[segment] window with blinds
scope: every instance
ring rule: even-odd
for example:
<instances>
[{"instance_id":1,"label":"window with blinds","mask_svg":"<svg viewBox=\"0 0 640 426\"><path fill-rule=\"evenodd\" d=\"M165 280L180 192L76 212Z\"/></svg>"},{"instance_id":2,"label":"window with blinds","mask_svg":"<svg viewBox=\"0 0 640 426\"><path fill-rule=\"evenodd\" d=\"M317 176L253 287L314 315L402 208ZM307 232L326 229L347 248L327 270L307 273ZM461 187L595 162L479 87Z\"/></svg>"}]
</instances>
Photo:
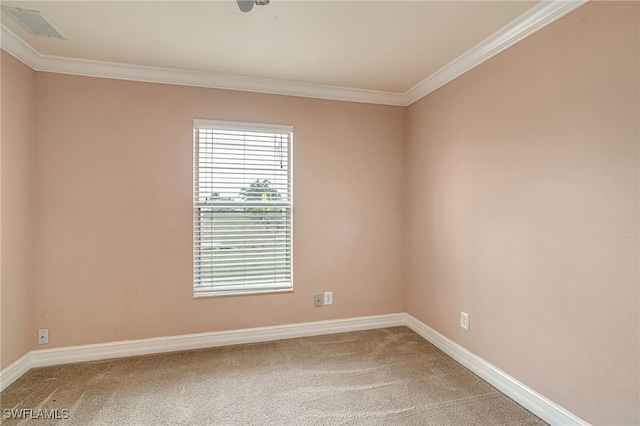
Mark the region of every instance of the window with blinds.
<instances>
[{"instance_id":1,"label":"window with blinds","mask_svg":"<svg viewBox=\"0 0 640 426\"><path fill-rule=\"evenodd\" d=\"M292 290L292 127L286 126L199 120L194 120L194 297Z\"/></svg>"}]
</instances>

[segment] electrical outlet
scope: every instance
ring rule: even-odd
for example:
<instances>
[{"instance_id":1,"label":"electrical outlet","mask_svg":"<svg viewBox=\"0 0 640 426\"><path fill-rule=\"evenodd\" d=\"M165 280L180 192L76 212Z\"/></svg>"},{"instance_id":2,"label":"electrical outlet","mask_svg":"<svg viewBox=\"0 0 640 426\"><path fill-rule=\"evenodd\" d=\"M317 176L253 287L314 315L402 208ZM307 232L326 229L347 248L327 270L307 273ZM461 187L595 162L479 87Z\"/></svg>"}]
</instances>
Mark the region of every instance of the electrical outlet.
<instances>
[{"instance_id":1,"label":"electrical outlet","mask_svg":"<svg viewBox=\"0 0 640 426\"><path fill-rule=\"evenodd\" d=\"M333 303L333 293L331 292L325 292L324 295L324 305L332 305Z\"/></svg>"},{"instance_id":2,"label":"electrical outlet","mask_svg":"<svg viewBox=\"0 0 640 426\"><path fill-rule=\"evenodd\" d=\"M323 305L323 295L321 294L315 294L314 297L314 307L322 307Z\"/></svg>"},{"instance_id":3,"label":"electrical outlet","mask_svg":"<svg viewBox=\"0 0 640 426\"><path fill-rule=\"evenodd\" d=\"M38 332L38 344L48 344L49 342L49 329L39 329Z\"/></svg>"},{"instance_id":4,"label":"electrical outlet","mask_svg":"<svg viewBox=\"0 0 640 426\"><path fill-rule=\"evenodd\" d=\"M469 314L465 313L466 312L461 311L460 323L460 327L468 331L469 329Z\"/></svg>"}]
</instances>

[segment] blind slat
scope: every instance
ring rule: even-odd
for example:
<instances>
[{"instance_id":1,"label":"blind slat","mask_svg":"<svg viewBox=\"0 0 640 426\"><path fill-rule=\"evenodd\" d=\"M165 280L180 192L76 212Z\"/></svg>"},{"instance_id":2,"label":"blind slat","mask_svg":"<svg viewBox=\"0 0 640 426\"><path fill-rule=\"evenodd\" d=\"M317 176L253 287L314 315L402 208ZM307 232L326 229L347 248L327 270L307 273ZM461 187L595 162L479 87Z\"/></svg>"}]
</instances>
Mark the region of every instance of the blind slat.
<instances>
[{"instance_id":1,"label":"blind slat","mask_svg":"<svg viewBox=\"0 0 640 426\"><path fill-rule=\"evenodd\" d=\"M290 289L292 270L292 223L291 219L292 193L291 152L292 128L249 124L196 120L194 132L194 294L223 294L227 292L243 292Z\"/></svg>"}]
</instances>

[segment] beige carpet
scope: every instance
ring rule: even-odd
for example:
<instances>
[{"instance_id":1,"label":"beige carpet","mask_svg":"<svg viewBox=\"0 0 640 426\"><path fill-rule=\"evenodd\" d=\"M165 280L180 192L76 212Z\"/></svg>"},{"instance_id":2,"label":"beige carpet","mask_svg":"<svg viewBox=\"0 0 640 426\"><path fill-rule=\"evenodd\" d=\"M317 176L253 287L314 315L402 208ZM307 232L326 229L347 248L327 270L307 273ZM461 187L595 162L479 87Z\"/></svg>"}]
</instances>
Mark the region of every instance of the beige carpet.
<instances>
[{"instance_id":1,"label":"beige carpet","mask_svg":"<svg viewBox=\"0 0 640 426\"><path fill-rule=\"evenodd\" d=\"M2 424L73 425L499 425L541 425L542 421L451 359L406 327L392 328L235 346L32 369L0 394L2 410L28 408L37 416L37 409L69 410L69 418L62 420L2 420Z\"/></svg>"}]
</instances>

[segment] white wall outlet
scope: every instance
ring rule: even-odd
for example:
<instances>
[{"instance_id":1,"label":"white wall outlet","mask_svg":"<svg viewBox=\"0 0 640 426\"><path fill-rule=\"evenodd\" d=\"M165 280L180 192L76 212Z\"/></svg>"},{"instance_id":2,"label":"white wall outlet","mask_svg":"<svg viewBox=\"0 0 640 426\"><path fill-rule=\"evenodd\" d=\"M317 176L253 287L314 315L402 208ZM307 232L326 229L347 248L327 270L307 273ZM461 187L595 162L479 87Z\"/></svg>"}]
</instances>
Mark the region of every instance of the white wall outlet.
<instances>
[{"instance_id":1,"label":"white wall outlet","mask_svg":"<svg viewBox=\"0 0 640 426\"><path fill-rule=\"evenodd\" d=\"M460 322L460 327L468 331L469 329L469 314L465 313L466 312L461 311Z\"/></svg>"},{"instance_id":2,"label":"white wall outlet","mask_svg":"<svg viewBox=\"0 0 640 426\"><path fill-rule=\"evenodd\" d=\"M333 301L333 293L331 292L325 292L324 295L324 305L332 305Z\"/></svg>"},{"instance_id":3,"label":"white wall outlet","mask_svg":"<svg viewBox=\"0 0 640 426\"><path fill-rule=\"evenodd\" d=\"M314 297L314 307L322 307L323 305L323 295L321 294L315 294Z\"/></svg>"},{"instance_id":4,"label":"white wall outlet","mask_svg":"<svg viewBox=\"0 0 640 426\"><path fill-rule=\"evenodd\" d=\"M38 344L48 344L49 342L49 329L39 329L38 332Z\"/></svg>"}]
</instances>

